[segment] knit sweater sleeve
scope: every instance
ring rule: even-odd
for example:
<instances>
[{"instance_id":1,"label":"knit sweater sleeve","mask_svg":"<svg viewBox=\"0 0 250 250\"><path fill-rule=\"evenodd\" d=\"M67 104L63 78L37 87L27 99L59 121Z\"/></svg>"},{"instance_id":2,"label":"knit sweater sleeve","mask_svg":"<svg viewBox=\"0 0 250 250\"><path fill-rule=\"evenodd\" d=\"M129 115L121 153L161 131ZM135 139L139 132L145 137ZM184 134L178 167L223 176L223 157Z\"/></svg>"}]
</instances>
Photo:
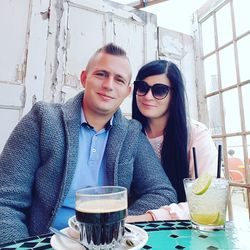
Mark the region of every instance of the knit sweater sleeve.
<instances>
[{"instance_id":1,"label":"knit sweater sleeve","mask_svg":"<svg viewBox=\"0 0 250 250\"><path fill-rule=\"evenodd\" d=\"M27 220L26 216L29 212L29 207L32 201L32 189L34 182L35 172L40 161L39 154L39 138L38 134L39 123L36 117L36 111L34 107L31 112L27 114L15 128L8 140L0 156L0 209L0 242L9 241L15 239L23 238L29 236L27 225Z\"/></svg>"}]
</instances>

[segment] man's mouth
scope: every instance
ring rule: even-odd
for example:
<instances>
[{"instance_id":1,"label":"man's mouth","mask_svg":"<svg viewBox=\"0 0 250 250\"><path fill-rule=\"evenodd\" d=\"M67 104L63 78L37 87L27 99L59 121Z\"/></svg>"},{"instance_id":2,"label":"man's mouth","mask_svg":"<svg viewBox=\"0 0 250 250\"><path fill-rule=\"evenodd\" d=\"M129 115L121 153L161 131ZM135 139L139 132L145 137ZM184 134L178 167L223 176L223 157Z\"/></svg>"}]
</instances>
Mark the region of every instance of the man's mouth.
<instances>
[{"instance_id":1,"label":"man's mouth","mask_svg":"<svg viewBox=\"0 0 250 250\"><path fill-rule=\"evenodd\" d=\"M99 92L97 93L102 99L106 100L110 100L115 98L111 96L104 93Z\"/></svg>"}]
</instances>

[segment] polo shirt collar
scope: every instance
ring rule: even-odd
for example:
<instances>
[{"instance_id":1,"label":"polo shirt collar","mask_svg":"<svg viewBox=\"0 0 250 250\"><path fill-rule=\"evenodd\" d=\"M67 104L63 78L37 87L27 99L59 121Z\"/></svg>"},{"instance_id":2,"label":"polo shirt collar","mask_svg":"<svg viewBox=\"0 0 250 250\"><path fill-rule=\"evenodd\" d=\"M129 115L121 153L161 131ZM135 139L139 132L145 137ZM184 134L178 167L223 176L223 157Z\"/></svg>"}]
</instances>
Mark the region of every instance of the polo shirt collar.
<instances>
[{"instance_id":1,"label":"polo shirt collar","mask_svg":"<svg viewBox=\"0 0 250 250\"><path fill-rule=\"evenodd\" d=\"M94 127L89 124L86 119L85 116L83 108L81 106L81 124L82 126L86 126L90 128L90 129L94 129ZM112 127L113 123L114 116L112 116L110 120L105 124L105 127L104 125L105 130L108 130Z\"/></svg>"}]
</instances>

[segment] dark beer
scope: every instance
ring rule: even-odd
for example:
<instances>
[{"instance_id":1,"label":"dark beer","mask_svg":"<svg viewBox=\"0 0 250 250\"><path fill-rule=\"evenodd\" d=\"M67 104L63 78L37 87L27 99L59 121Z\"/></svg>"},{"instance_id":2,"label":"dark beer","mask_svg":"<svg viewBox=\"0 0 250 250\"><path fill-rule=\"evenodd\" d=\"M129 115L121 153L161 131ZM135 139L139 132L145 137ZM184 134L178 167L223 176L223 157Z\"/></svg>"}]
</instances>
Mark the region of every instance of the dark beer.
<instances>
[{"instance_id":1,"label":"dark beer","mask_svg":"<svg viewBox=\"0 0 250 250\"><path fill-rule=\"evenodd\" d=\"M78 222L96 224L112 224L122 220L126 217L127 211L126 209L122 209L124 210L114 212L96 213L92 213L77 211L76 209L76 217Z\"/></svg>"},{"instance_id":2,"label":"dark beer","mask_svg":"<svg viewBox=\"0 0 250 250\"><path fill-rule=\"evenodd\" d=\"M125 218L127 214L126 204L120 202L115 200L107 200L99 201L94 200L94 201L83 202L78 206L76 208L76 218L79 223L81 233L80 236L80 240L84 243L88 245L94 244L94 245L98 246L102 245L117 244L121 239L124 234L124 228Z\"/></svg>"}]
</instances>

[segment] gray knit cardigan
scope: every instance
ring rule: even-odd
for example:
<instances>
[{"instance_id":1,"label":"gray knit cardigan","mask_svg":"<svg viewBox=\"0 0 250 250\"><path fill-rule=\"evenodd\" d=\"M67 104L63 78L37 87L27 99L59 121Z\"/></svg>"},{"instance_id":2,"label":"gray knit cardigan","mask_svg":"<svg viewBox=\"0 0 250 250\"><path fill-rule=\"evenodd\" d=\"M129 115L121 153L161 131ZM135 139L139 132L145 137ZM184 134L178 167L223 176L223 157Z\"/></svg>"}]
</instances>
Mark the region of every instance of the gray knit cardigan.
<instances>
[{"instance_id":1,"label":"gray knit cardigan","mask_svg":"<svg viewBox=\"0 0 250 250\"><path fill-rule=\"evenodd\" d=\"M31 110L19 123L15 128L7 142L0 157L0 243L23 238L48 232L49 227L52 223L58 209L62 204L71 184L77 161L80 124L80 112L82 103L83 93L81 93L64 104L47 104L43 102L36 103ZM124 119L119 110L114 115L113 125L110 131L106 148L107 162L106 168L110 185L119 185L127 188L129 195L129 214L140 214L150 209L155 209L161 206L177 201L175 192L164 172L157 157L147 139L142 132L138 121Z\"/></svg>"}]
</instances>

